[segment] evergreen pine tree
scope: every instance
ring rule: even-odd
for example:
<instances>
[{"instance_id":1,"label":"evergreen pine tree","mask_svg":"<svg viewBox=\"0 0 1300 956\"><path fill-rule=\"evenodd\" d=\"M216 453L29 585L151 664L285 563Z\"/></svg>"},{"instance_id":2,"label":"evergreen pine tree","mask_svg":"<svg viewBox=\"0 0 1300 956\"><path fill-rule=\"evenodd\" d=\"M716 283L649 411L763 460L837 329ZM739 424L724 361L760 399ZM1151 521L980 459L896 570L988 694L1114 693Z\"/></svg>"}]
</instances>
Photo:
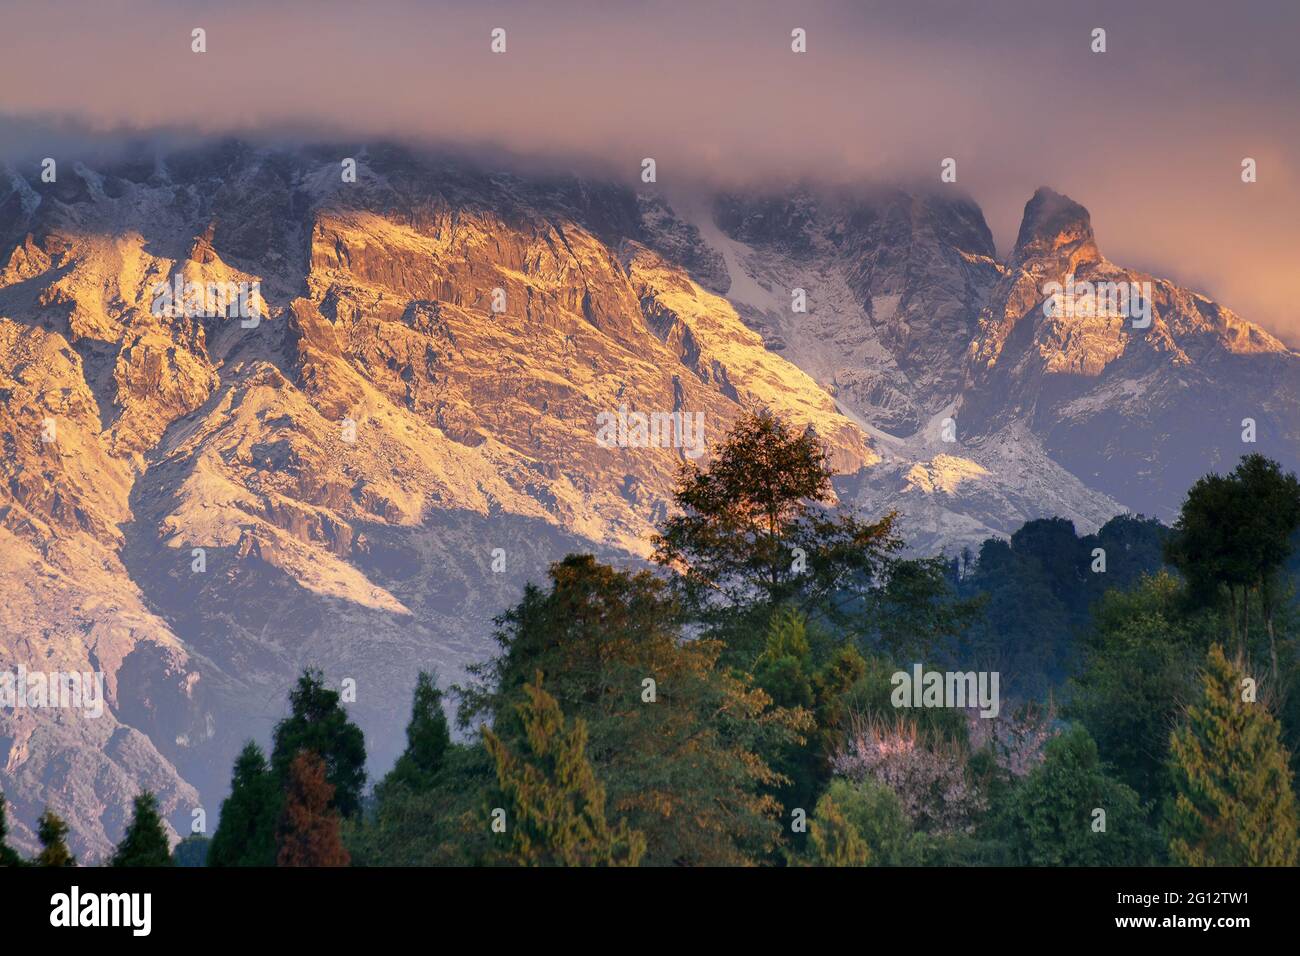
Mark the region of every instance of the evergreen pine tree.
<instances>
[{"instance_id":1,"label":"evergreen pine tree","mask_svg":"<svg viewBox=\"0 0 1300 956\"><path fill-rule=\"evenodd\" d=\"M302 751L291 761L283 808L277 832L278 853L277 865L283 867L337 867L350 865L350 857L342 843L340 814L332 805L335 787L327 781L325 762L313 751Z\"/></svg>"},{"instance_id":2,"label":"evergreen pine tree","mask_svg":"<svg viewBox=\"0 0 1300 956\"><path fill-rule=\"evenodd\" d=\"M451 741L448 723L442 707L442 693L438 688L433 677L423 671L419 674L413 697L412 715L406 730L407 747L381 786L400 784L416 792L426 791L432 787L444 765Z\"/></svg>"},{"instance_id":3,"label":"evergreen pine tree","mask_svg":"<svg viewBox=\"0 0 1300 956\"><path fill-rule=\"evenodd\" d=\"M830 794L826 794L819 800L810 825L811 858L814 865L834 867L856 867L869 865L870 859L869 846L857 829L839 810Z\"/></svg>"},{"instance_id":4,"label":"evergreen pine tree","mask_svg":"<svg viewBox=\"0 0 1300 956\"><path fill-rule=\"evenodd\" d=\"M1188 709L1187 718L1171 737L1172 767L1176 796L1169 827L1171 859L1179 865L1292 866L1297 863L1297 810L1288 767L1289 756L1281 742L1278 723L1263 704L1243 700L1243 667L1229 662L1218 644L1211 647L1203 677L1202 700Z\"/></svg>"},{"instance_id":5,"label":"evergreen pine tree","mask_svg":"<svg viewBox=\"0 0 1300 956\"><path fill-rule=\"evenodd\" d=\"M208 849L206 866L219 867L244 866L274 866L276 861L275 827L280 807L280 795L276 781L261 750L256 743L249 741L239 755L233 770L230 795L222 803L218 828Z\"/></svg>"},{"instance_id":6,"label":"evergreen pine tree","mask_svg":"<svg viewBox=\"0 0 1300 956\"><path fill-rule=\"evenodd\" d=\"M76 859L69 850L65 842L69 829L68 825L52 811L47 808L39 818L37 834L43 848L34 861L35 865L45 867L69 867L76 866Z\"/></svg>"},{"instance_id":7,"label":"evergreen pine tree","mask_svg":"<svg viewBox=\"0 0 1300 956\"><path fill-rule=\"evenodd\" d=\"M173 865L186 868L203 867L207 865L206 860L212 841L207 837L197 834L191 834L177 843L172 852L171 858Z\"/></svg>"},{"instance_id":8,"label":"evergreen pine tree","mask_svg":"<svg viewBox=\"0 0 1300 956\"><path fill-rule=\"evenodd\" d=\"M484 741L496 764L499 787L494 806L505 809L509 844L508 859L521 865L637 866L645 849L645 837L621 824L610 828L605 819L605 792L586 757L587 732L585 722L578 718L568 728L558 702L542 688L540 671L533 684L524 685L528 699L516 708L525 732L516 755L488 728L483 728Z\"/></svg>"},{"instance_id":9,"label":"evergreen pine tree","mask_svg":"<svg viewBox=\"0 0 1300 956\"><path fill-rule=\"evenodd\" d=\"M8 846L6 839L8 833L5 799L2 791L0 791L0 867L14 867L23 865L24 861L18 853Z\"/></svg>"},{"instance_id":10,"label":"evergreen pine tree","mask_svg":"<svg viewBox=\"0 0 1300 956\"><path fill-rule=\"evenodd\" d=\"M334 788L333 804L345 818L353 816L360 811L362 790L365 780L365 750L363 732L350 720L340 703L340 693L325 686L323 676L319 671L308 669L302 674L290 694L291 714L276 725L271 763L282 790L287 787L290 765L302 750L314 751L326 763L328 780Z\"/></svg>"},{"instance_id":11,"label":"evergreen pine tree","mask_svg":"<svg viewBox=\"0 0 1300 956\"><path fill-rule=\"evenodd\" d=\"M134 799L133 817L122 840L117 846L110 865L114 867L155 867L172 865L169 844L158 809L158 800L152 792L144 791Z\"/></svg>"}]
</instances>

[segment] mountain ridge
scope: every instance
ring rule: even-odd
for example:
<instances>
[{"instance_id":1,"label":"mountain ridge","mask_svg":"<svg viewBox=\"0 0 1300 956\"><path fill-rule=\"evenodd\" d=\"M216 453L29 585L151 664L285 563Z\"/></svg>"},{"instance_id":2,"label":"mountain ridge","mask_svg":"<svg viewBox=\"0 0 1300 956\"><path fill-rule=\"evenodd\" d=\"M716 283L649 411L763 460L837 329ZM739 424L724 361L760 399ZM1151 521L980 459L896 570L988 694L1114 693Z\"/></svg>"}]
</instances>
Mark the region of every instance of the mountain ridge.
<instances>
[{"instance_id":1,"label":"mountain ridge","mask_svg":"<svg viewBox=\"0 0 1300 956\"><path fill-rule=\"evenodd\" d=\"M370 737L372 766L391 765L417 669L437 667L450 677L487 650L492 618L565 552L585 549L617 563L644 560L648 533L667 513L683 447L604 447L594 439L600 413L702 414L709 443L744 409L771 407L829 444L839 498L872 512L903 511L904 532L920 551L969 546L1031 518L1060 513L1088 531L1127 508L1168 513L1196 470L1231 463L1228 425L1210 446L1187 438L1216 408L1257 402L1261 445L1283 446L1300 393L1294 352L1206 298L1112 265L1099 255L1083 206L1043 189L1030 200L1016 250L1000 261L979 207L969 199L882 189L855 196L724 194L693 207L660 194L568 177L532 180L378 146L357 154L357 183L340 176L340 150L320 146L277 150L229 142L74 170L51 185L9 171L0 181L0 435L6 443L0 499L0 561L21 590L0 614L0 663L48 661L105 672L110 711L102 721L28 711L0 718L0 747L18 843L31 845L30 823L46 802L70 819L82 852L105 853L139 785L153 787L179 830L199 805L213 821L232 755L247 735L265 737L295 671L307 662L359 682L353 712ZM1077 268L1081 277L1152 282L1155 317L1143 336L1106 316L1066 321L1045 316L1043 286ZM174 281L255 287L256 322L233 315L154 315L152 291ZM1183 393L1198 396L1200 414L1178 414ZM807 312L792 310L796 288L805 291ZM41 440L45 420L56 421L56 440Z\"/></svg>"}]
</instances>

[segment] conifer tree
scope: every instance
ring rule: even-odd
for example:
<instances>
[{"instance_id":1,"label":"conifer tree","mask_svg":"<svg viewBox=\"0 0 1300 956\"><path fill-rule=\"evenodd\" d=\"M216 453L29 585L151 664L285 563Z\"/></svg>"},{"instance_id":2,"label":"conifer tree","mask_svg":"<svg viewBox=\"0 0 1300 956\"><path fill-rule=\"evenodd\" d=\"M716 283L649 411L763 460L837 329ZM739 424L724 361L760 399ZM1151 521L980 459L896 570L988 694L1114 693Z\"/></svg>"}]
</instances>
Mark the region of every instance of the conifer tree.
<instances>
[{"instance_id":1,"label":"conifer tree","mask_svg":"<svg viewBox=\"0 0 1300 956\"><path fill-rule=\"evenodd\" d=\"M350 865L350 857L342 843L340 814L332 805L334 789L327 779L325 762L313 751L302 751L291 762L283 809L277 832L278 853L277 865L283 867L337 867Z\"/></svg>"},{"instance_id":2,"label":"conifer tree","mask_svg":"<svg viewBox=\"0 0 1300 956\"><path fill-rule=\"evenodd\" d=\"M407 747L381 786L400 784L418 793L432 788L444 764L451 742L448 722L442 707L442 694L430 674L420 671L413 697L412 715L406 730Z\"/></svg>"},{"instance_id":3,"label":"conifer tree","mask_svg":"<svg viewBox=\"0 0 1300 956\"><path fill-rule=\"evenodd\" d=\"M326 763L328 780L334 788L333 804L345 818L353 816L360 811L362 787L365 781L365 750L363 732L350 720L340 703L340 693L325 686L323 676L319 671L308 669L300 677L295 688L290 692L291 714L276 725L271 763L282 790L287 787L289 766L302 750L312 750Z\"/></svg>"},{"instance_id":4,"label":"conifer tree","mask_svg":"<svg viewBox=\"0 0 1300 956\"><path fill-rule=\"evenodd\" d=\"M605 816L605 792L586 757L587 733L585 722L578 718L568 727L558 702L542 688L540 671L534 682L523 687L528 698L516 708L525 732L515 754L488 728L483 728L484 741L496 764L499 787L494 803L505 811L509 848L506 857L518 865L637 866L645 849L644 837L621 823L616 827L608 826Z\"/></svg>"},{"instance_id":5,"label":"conifer tree","mask_svg":"<svg viewBox=\"0 0 1300 956\"><path fill-rule=\"evenodd\" d=\"M144 791L135 798L132 819L122 840L117 846L110 865L114 867L156 867L173 865L168 841L158 809L158 800L152 792Z\"/></svg>"},{"instance_id":6,"label":"conifer tree","mask_svg":"<svg viewBox=\"0 0 1300 956\"><path fill-rule=\"evenodd\" d=\"M8 833L5 800L2 790L0 793L0 867L14 867L23 865L23 861L20 855L7 845L6 838Z\"/></svg>"},{"instance_id":7,"label":"conifer tree","mask_svg":"<svg viewBox=\"0 0 1300 956\"><path fill-rule=\"evenodd\" d=\"M206 865L214 867L249 866L273 866L276 860L275 827L280 807L280 796L277 783L267 764L265 756L256 743L249 741L239 755L234 766L230 795L222 802L219 825L208 850Z\"/></svg>"},{"instance_id":8,"label":"conifer tree","mask_svg":"<svg viewBox=\"0 0 1300 956\"><path fill-rule=\"evenodd\" d=\"M840 812L829 792L819 800L813 818L809 822L812 862L819 866L842 867L855 867L868 865L870 861L870 848L855 826Z\"/></svg>"},{"instance_id":9,"label":"conifer tree","mask_svg":"<svg viewBox=\"0 0 1300 956\"><path fill-rule=\"evenodd\" d=\"M77 865L76 858L69 850L65 842L69 831L68 824L47 807L38 820L37 834L43 848L34 861L35 865L43 867L71 867Z\"/></svg>"},{"instance_id":10,"label":"conifer tree","mask_svg":"<svg viewBox=\"0 0 1300 956\"><path fill-rule=\"evenodd\" d=\"M1288 767L1289 756L1281 742L1278 723L1262 703L1245 700L1243 666L1230 663L1217 643L1210 650L1203 676L1202 700L1189 708L1185 722L1171 735L1172 767L1176 796L1169 827L1171 859L1178 865L1293 866L1297 863L1297 810Z\"/></svg>"}]
</instances>

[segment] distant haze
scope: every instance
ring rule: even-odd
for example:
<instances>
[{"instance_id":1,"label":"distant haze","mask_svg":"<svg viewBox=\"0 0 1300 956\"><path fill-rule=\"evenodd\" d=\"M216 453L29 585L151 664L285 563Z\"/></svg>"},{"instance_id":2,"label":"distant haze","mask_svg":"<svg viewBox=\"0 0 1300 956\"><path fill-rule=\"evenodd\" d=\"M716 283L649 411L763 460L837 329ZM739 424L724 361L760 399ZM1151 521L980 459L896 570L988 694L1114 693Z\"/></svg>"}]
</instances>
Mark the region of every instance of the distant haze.
<instances>
[{"instance_id":1,"label":"distant haze","mask_svg":"<svg viewBox=\"0 0 1300 956\"><path fill-rule=\"evenodd\" d=\"M43 123L68 118L105 133L154 129L285 134L314 128L345 139L399 138L505 149L551 167L578 168L636 184L642 157L655 157L661 188L692 181L783 189L798 178L937 184L940 160L957 159L958 187L980 201L1003 253L1013 240L1024 203L1037 185L1050 185L1088 206L1104 254L1204 291L1293 344L1300 343L1295 291L1300 214L1300 56L1300 5L1292 1L1231 3L1191 0L1054 3L1043 0L737 3L597 2L494 3L142 0L13 0L0 13L0 113ZM41 151L40 135L0 144L8 153ZM1243 185L1239 165L1247 155L1258 161L1259 183ZM507 53L489 52L492 28L507 30ZM191 53L190 30L206 29L208 53ZM808 53L791 53L790 30L806 29ZM1108 52L1089 51L1092 28L1106 28Z\"/></svg>"}]
</instances>

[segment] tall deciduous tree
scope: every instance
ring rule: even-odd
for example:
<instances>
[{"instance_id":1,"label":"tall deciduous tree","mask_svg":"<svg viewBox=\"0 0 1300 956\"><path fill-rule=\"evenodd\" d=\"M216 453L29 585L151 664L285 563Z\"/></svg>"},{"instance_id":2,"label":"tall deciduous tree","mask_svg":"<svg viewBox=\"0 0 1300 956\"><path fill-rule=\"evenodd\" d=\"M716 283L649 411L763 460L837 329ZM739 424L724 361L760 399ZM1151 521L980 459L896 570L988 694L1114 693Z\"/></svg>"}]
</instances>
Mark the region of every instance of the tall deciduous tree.
<instances>
[{"instance_id":1,"label":"tall deciduous tree","mask_svg":"<svg viewBox=\"0 0 1300 956\"><path fill-rule=\"evenodd\" d=\"M790 602L805 610L834 596L843 599L867 586L887 556L902 546L895 533L893 514L868 524L847 511L830 509L835 500L827 454L813 430L797 431L769 412L743 414L716 449L706 469L686 462L679 477L675 501L681 512L667 520L654 540L656 561L679 572L686 597L693 609L712 614L760 603L764 617L777 605Z\"/></svg>"},{"instance_id":2,"label":"tall deciduous tree","mask_svg":"<svg viewBox=\"0 0 1300 956\"><path fill-rule=\"evenodd\" d=\"M302 751L291 761L283 808L277 829L277 865L281 867L334 867L349 866L350 860L341 838L341 816L333 805L334 787L328 781L326 763L313 751Z\"/></svg>"},{"instance_id":3,"label":"tall deciduous tree","mask_svg":"<svg viewBox=\"0 0 1300 956\"><path fill-rule=\"evenodd\" d=\"M622 823L611 827L605 816L605 791L586 756L587 734L585 722L578 718L568 726L557 700L542 689L540 672L533 683L524 686L527 699L516 708L524 732L512 750L488 728L483 729L485 743L496 764L499 788L496 799L505 816L509 859L521 865L637 866L645 849L645 838Z\"/></svg>"},{"instance_id":4,"label":"tall deciduous tree","mask_svg":"<svg viewBox=\"0 0 1300 956\"><path fill-rule=\"evenodd\" d=\"M1300 483L1294 474L1283 473L1279 465L1257 453L1243 457L1237 468L1227 476L1212 474L1199 479L1189 491L1167 546L1167 559L1187 577L1193 596L1212 597L1224 592L1227 596L1238 656L1250 656L1249 627L1252 596L1259 604L1264 621L1274 681L1280 674L1274 623L1280 596L1278 577L1292 551L1293 538L1300 527Z\"/></svg>"},{"instance_id":5,"label":"tall deciduous tree","mask_svg":"<svg viewBox=\"0 0 1300 956\"><path fill-rule=\"evenodd\" d=\"M144 791L135 798L132 819L121 841L117 846L110 865L114 867L156 867L173 865L169 844L158 809L158 800L152 792Z\"/></svg>"},{"instance_id":6,"label":"tall deciduous tree","mask_svg":"<svg viewBox=\"0 0 1300 956\"><path fill-rule=\"evenodd\" d=\"M1244 690L1245 671L1240 663L1231 664L1218 644L1211 647L1203 675L1202 700L1188 709L1186 720L1172 735L1171 750L1176 797L1169 828L1172 861L1182 865L1291 866L1297 863L1297 809L1288 766L1289 756L1281 742L1278 723L1262 703L1249 701Z\"/></svg>"},{"instance_id":7,"label":"tall deciduous tree","mask_svg":"<svg viewBox=\"0 0 1300 956\"><path fill-rule=\"evenodd\" d=\"M547 688L568 716L583 719L589 730L589 758L608 791L610 816L647 835L647 864L740 865L767 856L780 841L779 805L769 790L786 782L763 758L811 727L806 711L780 708L744 674L719 665L722 644L710 638L682 639L677 606L663 582L648 572L629 573L598 563L589 555L573 555L550 567L551 589L528 587L520 604L499 618L500 656L471 669L478 682L461 689L461 724L468 725L478 716L491 716L494 734L512 746L523 733L515 707L527 699L523 687L538 670L546 674Z\"/></svg>"}]
</instances>

